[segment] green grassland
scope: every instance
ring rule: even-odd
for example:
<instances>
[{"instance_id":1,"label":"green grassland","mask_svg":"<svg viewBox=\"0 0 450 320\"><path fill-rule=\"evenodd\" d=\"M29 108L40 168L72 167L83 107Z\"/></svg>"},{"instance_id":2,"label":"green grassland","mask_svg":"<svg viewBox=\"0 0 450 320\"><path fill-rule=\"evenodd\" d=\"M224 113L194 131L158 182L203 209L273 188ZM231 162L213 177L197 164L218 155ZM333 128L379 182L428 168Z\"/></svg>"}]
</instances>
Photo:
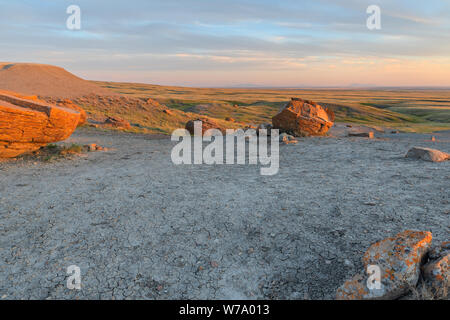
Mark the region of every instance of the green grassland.
<instances>
[{"instance_id":1,"label":"green grassland","mask_svg":"<svg viewBox=\"0 0 450 320\"><path fill-rule=\"evenodd\" d=\"M407 132L429 132L441 130L450 130L450 90L391 90L307 89L242 89L220 88L194 88L152 85L148 84L104 82L95 82L101 86L127 96L146 99L152 98L172 109L191 114L200 114L219 119L225 119L230 117L241 123L256 124L264 122L271 122L271 119L292 96L312 100L331 108L336 113L336 121L341 122L362 124L375 127L383 127L401 130Z\"/></svg>"}]
</instances>

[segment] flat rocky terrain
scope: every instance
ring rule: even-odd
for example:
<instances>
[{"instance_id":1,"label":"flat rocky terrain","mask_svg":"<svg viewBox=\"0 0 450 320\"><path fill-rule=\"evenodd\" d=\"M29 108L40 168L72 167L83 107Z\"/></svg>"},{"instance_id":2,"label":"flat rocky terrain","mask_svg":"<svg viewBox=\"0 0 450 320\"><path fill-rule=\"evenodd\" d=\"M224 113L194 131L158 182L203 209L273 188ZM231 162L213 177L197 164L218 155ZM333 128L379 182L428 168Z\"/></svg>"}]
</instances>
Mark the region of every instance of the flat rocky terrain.
<instances>
[{"instance_id":1,"label":"flat rocky terrain","mask_svg":"<svg viewBox=\"0 0 450 320\"><path fill-rule=\"evenodd\" d=\"M405 159L404 155L413 146L428 147L450 152L450 133L435 133L437 141L431 142L431 135L409 134L377 134L375 139L343 137L344 126L337 126L332 133L336 137L302 138L297 145L280 145L280 170L276 176L261 176L257 165L173 165L169 154L175 143L166 138L82 129L65 142L81 144L95 143L108 148L108 152L94 152L48 162L19 159L0 162L0 298L5 299L220 299L333 299L337 288L346 280L362 269L361 257L370 244L407 229L432 231L435 243L447 240L450 229L450 162L436 163ZM66 268L77 264L81 269L81 290L68 290Z\"/></svg>"}]
</instances>

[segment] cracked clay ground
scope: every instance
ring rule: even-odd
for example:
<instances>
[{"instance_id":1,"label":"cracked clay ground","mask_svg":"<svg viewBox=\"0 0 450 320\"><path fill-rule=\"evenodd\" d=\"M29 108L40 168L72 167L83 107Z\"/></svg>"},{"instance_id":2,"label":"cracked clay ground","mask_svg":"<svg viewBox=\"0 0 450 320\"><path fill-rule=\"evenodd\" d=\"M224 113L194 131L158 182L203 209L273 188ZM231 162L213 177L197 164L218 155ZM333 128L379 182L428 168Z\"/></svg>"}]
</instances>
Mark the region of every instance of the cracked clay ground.
<instances>
[{"instance_id":1,"label":"cracked clay ground","mask_svg":"<svg viewBox=\"0 0 450 320\"><path fill-rule=\"evenodd\" d=\"M26 160L0 162L0 298L5 299L179 299L258 299L332 299L339 285L362 268L361 256L370 244L408 228L433 231L434 242L448 240L450 213L449 193L450 163L431 163L404 159L404 155L411 146L431 147L450 152L449 135L436 142L427 141L426 136L401 134L384 139L338 138L319 138L301 139L297 145L280 146L280 172L274 176L260 176L258 166L194 165L176 166L171 163L170 154L173 143L166 139L151 139L143 136L82 130L71 137L68 141L81 144L94 143L110 148L108 152L90 153L86 156L46 163ZM77 264L81 269L81 290L68 290L66 268Z\"/></svg>"}]
</instances>

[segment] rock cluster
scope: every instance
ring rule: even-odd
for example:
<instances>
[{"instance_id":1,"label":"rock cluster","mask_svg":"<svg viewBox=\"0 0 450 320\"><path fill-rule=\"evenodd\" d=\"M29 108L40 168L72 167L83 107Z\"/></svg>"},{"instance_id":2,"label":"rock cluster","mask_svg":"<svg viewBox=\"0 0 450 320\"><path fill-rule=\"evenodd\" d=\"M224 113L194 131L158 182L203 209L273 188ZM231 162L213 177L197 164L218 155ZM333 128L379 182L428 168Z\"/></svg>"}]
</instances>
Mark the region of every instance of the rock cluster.
<instances>
[{"instance_id":1,"label":"rock cluster","mask_svg":"<svg viewBox=\"0 0 450 320\"><path fill-rule=\"evenodd\" d=\"M14 157L24 153L34 151L47 144L67 139L74 131L78 125L80 120L80 112L67 108L41 102L35 97L24 97L14 93L6 92L0 92L0 157L7 158Z\"/></svg>"},{"instance_id":2,"label":"rock cluster","mask_svg":"<svg viewBox=\"0 0 450 320\"><path fill-rule=\"evenodd\" d=\"M449 257L450 253L448 244L444 245L438 249L431 249L432 236L431 232L406 230L393 237L387 238L372 245L366 252L363 258L364 271L347 281L337 290L336 300L395 299L402 297L418 286L426 286L440 297L447 292L449 284ZM419 279L424 279L420 284Z\"/></svg>"}]
</instances>

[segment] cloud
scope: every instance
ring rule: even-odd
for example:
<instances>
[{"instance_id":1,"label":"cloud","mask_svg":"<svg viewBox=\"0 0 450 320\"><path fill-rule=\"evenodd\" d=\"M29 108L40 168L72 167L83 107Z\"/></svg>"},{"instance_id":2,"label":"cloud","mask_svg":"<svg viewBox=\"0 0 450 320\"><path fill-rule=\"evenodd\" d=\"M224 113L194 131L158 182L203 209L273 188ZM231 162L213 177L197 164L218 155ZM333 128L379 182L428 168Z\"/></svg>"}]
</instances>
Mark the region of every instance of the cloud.
<instances>
[{"instance_id":1,"label":"cloud","mask_svg":"<svg viewBox=\"0 0 450 320\"><path fill-rule=\"evenodd\" d=\"M345 83L348 72L343 71L339 64L355 70L370 66L365 60L385 65L394 61L399 64L432 59L439 61L450 55L449 25L450 3L436 0L421 1L413 0L406 2L378 0L382 14L382 30L370 32L366 27L366 9L368 2L357 0L342 0L338 2L329 0L286 0L279 2L264 0L171 0L161 1L135 0L132 5L123 1L76 1L82 11L82 31L70 31L65 28L66 10L71 1L32 0L12 1L0 0L0 43L0 55L3 60L40 62L60 65L93 79L98 79L107 74L120 81L120 75L129 80L132 74L142 80L153 81L155 72L160 80L177 82L180 72L191 72L193 80L199 75L220 83L221 79L227 84L230 80L222 74L234 72L238 78L246 73L259 77L266 72L268 78L294 79L299 71L308 75L327 68L345 73L341 76Z\"/></svg>"}]
</instances>

